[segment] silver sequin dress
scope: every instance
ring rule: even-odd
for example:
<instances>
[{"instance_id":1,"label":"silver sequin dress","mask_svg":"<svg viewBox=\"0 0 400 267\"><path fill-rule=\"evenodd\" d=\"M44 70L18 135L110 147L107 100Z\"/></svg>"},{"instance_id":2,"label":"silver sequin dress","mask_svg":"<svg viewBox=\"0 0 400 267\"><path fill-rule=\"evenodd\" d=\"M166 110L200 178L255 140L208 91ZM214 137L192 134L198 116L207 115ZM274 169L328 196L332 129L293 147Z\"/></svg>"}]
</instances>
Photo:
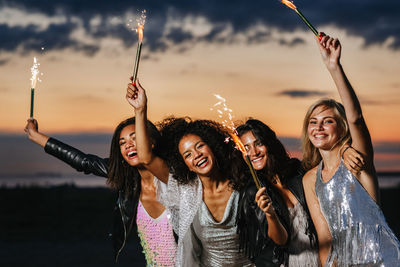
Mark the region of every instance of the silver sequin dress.
<instances>
[{"instance_id":1,"label":"silver sequin dress","mask_svg":"<svg viewBox=\"0 0 400 267\"><path fill-rule=\"evenodd\" d=\"M328 224L332 237L332 245L331 252L324 266L332 266L336 260L338 266L385 266L396 267L400 266L400 246L399 242L392 231L387 224L382 211L359 182L344 165L341 159L338 169L331 179L327 183L323 182L321 177L322 161L318 167L315 187L315 191L319 201L322 212Z\"/></svg>"},{"instance_id":2,"label":"silver sequin dress","mask_svg":"<svg viewBox=\"0 0 400 267\"><path fill-rule=\"evenodd\" d=\"M171 213L171 221L174 231L179 235L176 261L175 266L193 267L198 266L209 266L205 258L198 260L199 243L203 248L203 254L205 247L210 244L202 244L193 233L192 226L196 216L203 203L202 196L202 183L198 177L194 180L187 184L179 184L170 174L166 191L163 186L156 185L157 189L157 196L159 200ZM233 259L237 258L241 260L242 254L235 248L239 246L238 239L234 240L233 249L229 249L225 243L225 250L218 255L223 258L230 257ZM221 228L230 232L234 231L235 238L236 238L236 227L232 227L231 223ZM239 266L247 266L251 261L244 261L244 264ZM235 198L235 205L237 210L237 199ZM215 265L211 267L225 266L227 265ZM227 208L229 212L231 209L227 204ZM213 237L209 237L211 241ZM203 264L202 260L206 261ZM231 212L228 213L232 216Z\"/></svg>"},{"instance_id":3,"label":"silver sequin dress","mask_svg":"<svg viewBox=\"0 0 400 267\"><path fill-rule=\"evenodd\" d=\"M234 191L231 196L226 206L223 218L220 222L216 222L203 200L191 226L192 240L195 254L194 255L195 262L200 262L200 266L225 266L234 267L253 266L247 257L243 253L239 252L239 236L237 232L236 220L238 207L239 195L238 191Z\"/></svg>"}]
</instances>

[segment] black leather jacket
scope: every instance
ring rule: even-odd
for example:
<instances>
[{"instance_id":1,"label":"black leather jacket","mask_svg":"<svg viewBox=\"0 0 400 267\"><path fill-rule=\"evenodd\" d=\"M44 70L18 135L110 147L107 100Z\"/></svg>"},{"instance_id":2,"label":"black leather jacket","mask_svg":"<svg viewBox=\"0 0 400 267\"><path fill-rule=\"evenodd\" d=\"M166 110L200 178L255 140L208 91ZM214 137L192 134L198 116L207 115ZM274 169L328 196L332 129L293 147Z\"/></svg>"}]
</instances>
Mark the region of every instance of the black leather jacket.
<instances>
[{"instance_id":1,"label":"black leather jacket","mask_svg":"<svg viewBox=\"0 0 400 267\"><path fill-rule=\"evenodd\" d=\"M264 213L257 205L255 201L255 197L257 189L252 179L245 188L241 192L241 196L239 204L238 225L238 230L242 249L253 263L258 267L262 266L275 267L288 264L288 257L285 246L277 246L268 236L268 224ZM316 236L316 232L309 213L305 198L302 182L303 171L300 167L298 171L294 176L286 178L286 185L303 207L308 215L308 226L307 233L310 237L310 241L313 247L317 247ZM272 204L282 224L290 236L290 225L289 212L284 200L274 186L267 181L263 180L261 185L266 187L267 192L272 201Z\"/></svg>"},{"instance_id":2,"label":"black leather jacket","mask_svg":"<svg viewBox=\"0 0 400 267\"><path fill-rule=\"evenodd\" d=\"M108 170L108 159L101 158L95 155L87 154L64 143L53 138L50 138L47 142L44 148L45 152L57 158L66 163L78 171L87 174L92 174L107 178ZM115 262L117 262L118 257L126 242L128 234L132 231L135 238L138 238L136 222L136 217L138 201L138 197L127 197L123 189L118 191L118 199L114 211L113 233L111 234L114 248L114 252ZM144 261L143 253L139 253L143 258Z\"/></svg>"}]
</instances>

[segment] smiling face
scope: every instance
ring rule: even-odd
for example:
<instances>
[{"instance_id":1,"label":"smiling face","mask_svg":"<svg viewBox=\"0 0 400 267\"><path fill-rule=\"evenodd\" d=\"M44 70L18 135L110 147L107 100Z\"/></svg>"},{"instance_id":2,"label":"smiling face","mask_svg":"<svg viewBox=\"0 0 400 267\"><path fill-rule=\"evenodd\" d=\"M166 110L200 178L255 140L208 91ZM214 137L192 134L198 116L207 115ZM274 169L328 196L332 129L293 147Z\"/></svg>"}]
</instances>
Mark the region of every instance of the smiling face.
<instances>
[{"instance_id":1,"label":"smiling face","mask_svg":"<svg viewBox=\"0 0 400 267\"><path fill-rule=\"evenodd\" d=\"M240 138L244 146L251 161L253 166L256 170L260 170L264 169L267 165L268 156L267 152L267 148L260 140L255 137L252 131L248 131L240 136Z\"/></svg>"},{"instance_id":2,"label":"smiling face","mask_svg":"<svg viewBox=\"0 0 400 267\"><path fill-rule=\"evenodd\" d=\"M337 145L340 138L341 128L339 125L333 108L327 107L322 105L315 108L310 117L308 124L307 130L308 136L311 142L316 148L324 150L330 150Z\"/></svg>"},{"instance_id":3,"label":"smiling face","mask_svg":"<svg viewBox=\"0 0 400 267\"><path fill-rule=\"evenodd\" d=\"M180 154L189 170L199 175L199 176L208 177L211 175L213 168L215 159L213 153L211 149L199 136L192 134L187 135L183 136L179 143L178 148Z\"/></svg>"},{"instance_id":4,"label":"smiling face","mask_svg":"<svg viewBox=\"0 0 400 267\"><path fill-rule=\"evenodd\" d=\"M136 148L135 131L135 126L134 124L130 124L123 128L120 133L119 142L121 154L125 161L131 166L138 166L139 164L139 160L137 154Z\"/></svg>"}]
</instances>

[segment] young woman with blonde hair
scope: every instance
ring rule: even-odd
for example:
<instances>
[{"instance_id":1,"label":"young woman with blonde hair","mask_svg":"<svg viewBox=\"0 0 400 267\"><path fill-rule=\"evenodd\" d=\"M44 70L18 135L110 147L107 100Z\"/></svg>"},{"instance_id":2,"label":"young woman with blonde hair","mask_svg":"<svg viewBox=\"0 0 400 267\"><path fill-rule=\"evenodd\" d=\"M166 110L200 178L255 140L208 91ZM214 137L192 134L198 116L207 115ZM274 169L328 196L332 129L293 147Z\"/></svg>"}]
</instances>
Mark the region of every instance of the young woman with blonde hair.
<instances>
[{"instance_id":1,"label":"young woman with blonde hair","mask_svg":"<svg viewBox=\"0 0 400 267\"><path fill-rule=\"evenodd\" d=\"M321 100L312 105L309 109L304 120L302 139L303 155L303 165L308 171L303 179L303 183L308 207L317 232L320 258L324 266L400 266L400 246L399 242L387 224L379 205L379 189L373 159L373 149L370 135L364 119L358 99L340 64L341 46L339 40L325 35L318 43L322 58L335 83L342 101L343 105L331 99ZM351 146L361 153L365 161L364 168L356 177L344 166L340 151L343 146L351 141Z\"/></svg>"}]
</instances>

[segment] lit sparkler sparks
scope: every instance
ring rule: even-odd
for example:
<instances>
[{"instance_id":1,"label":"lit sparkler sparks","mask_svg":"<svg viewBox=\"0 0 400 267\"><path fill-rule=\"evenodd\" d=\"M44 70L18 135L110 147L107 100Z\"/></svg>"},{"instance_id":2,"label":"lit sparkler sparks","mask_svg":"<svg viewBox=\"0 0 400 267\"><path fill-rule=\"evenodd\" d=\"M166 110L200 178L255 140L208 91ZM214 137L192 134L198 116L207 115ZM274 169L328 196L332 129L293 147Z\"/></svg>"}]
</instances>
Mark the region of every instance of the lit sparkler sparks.
<instances>
[{"instance_id":1,"label":"lit sparkler sparks","mask_svg":"<svg viewBox=\"0 0 400 267\"><path fill-rule=\"evenodd\" d=\"M226 99L221 96L217 94L214 94L214 95L218 100L218 102L212 106L214 107L209 109L212 110L216 109L218 116L222 121L223 126L227 127L228 128L233 131L235 129L233 121L234 116L232 114L233 111L226 105Z\"/></svg>"},{"instance_id":2,"label":"lit sparkler sparks","mask_svg":"<svg viewBox=\"0 0 400 267\"><path fill-rule=\"evenodd\" d=\"M294 4L292 1L288 0L280 0L281 2L296 12L299 16L305 23L315 35L316 36L320 39L323 37L321 36L320 36L318 32L315 28L304 16L300 11Z\"/></svg>"},{"instance_id":3,"label":"lit sparkler sparks","mask_svg":"<svg viewBox=\"0 0 400 267\"><path fill-rule=\"evenodd\" d=\"M136 56L133 74L132 82L134 83L136 82L139 64L141 52L143 37L143 31L146 18L146 10L142 10L140 18L137 20L137 24L138 26L136 30L136 31L138 34L138 42Z\"/></svg>"},{"instance_id":4,"label":"lit sparkler sparks","mask_svg":"<svg viewBox=\"0 0 400 267\"><path fill-rule=\"evenodd\" d=\"M262 188L261 187L257 174L253 166L244 146L239 137L234 126L232 111L226 104L226 99L220 96L221 95L213 94L219 101L209 110L214 110L215 107L219 118L222 119L222 124L233 132L230 133L232 139L235 144L237 149L241 152L250 171L253 179L258 189ZM227 118L223 118L225 114L227 114Z\"/></svg>"},{"instance_id":5,"label":"lit sparkler sparks","mask_svg":"<svg viewBox=\"0 0 400 267\"><path fill-rule=\"evenodd\" d=\"M37 81L41 81L40 80L38 76L40 72L39 73L39 69L40 63L38 62L36 57L34 57L33 62L33 64L31 68L31 73L32 75L30 79L31 81L31 98L30 113L30 117L33 118L34 99L34 90L36 86Z\"/></svg>"}]
</instances>

